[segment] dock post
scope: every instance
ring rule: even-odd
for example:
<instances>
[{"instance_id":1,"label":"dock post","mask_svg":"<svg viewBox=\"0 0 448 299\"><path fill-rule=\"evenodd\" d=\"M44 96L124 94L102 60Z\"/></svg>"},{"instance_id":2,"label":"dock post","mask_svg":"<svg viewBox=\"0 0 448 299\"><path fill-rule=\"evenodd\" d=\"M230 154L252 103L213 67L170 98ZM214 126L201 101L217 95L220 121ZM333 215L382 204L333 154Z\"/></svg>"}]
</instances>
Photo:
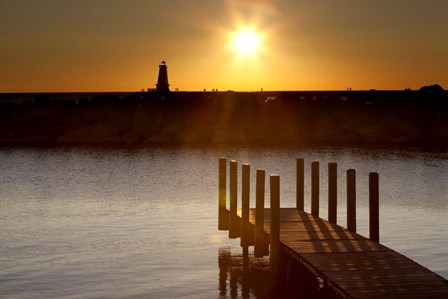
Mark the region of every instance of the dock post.
<instances>
[{"instance_id":1,"label":"dock post","mask_svg":"<svg viewBox=\"0 0 448 299\"><path fill-rule=\"evenodd\" d=\"M296 207L298 211L304 211L304 160L303 158L299 158L296 162Z\"/></svg>"},{"instance_id":2,"label":"dock post","mask_svg":"<svg viewBox=\"0 0 448 299\"><path fill-rule=\"evenodd\" d=\"M336 224L337 222L337 163L328 163L328 218L329 222Z\"/></svg>"},{"instance_id":3,"label":"dock post","mask_svg":"<svg viewBox=\"0 0 448 299\"><path fill-rule=\"evenodd\" d=\"M369 217L370 221L369 229L370 233L369 238L374 241L379 243L379 178L378 173L369 173Z\"/></svg>"},{"instance_id":4,"label":"dock post","mask_svg":"<svg viewBox=\"0 0 448 299\"><path fill-rule=\"evenodd\" d=\"M267 246L265 241L264 226L264 212L265 190L265 171L259 168L256 172L256 202L255 225L255 234L254 257L263 257L267 255L268 251Z\"/></svg>"},{"instance_id":5,"label":"dock post","mask_svg":"<svg viewBox=\"0 0 448 299\"><path fill-rule=\"evenodd\" d=\"M226 158L220 158L219 161L219 191L218 214L218 230L228 230L229 228L229 216L226 209L226 165L227 161Z\"/></svg>"},{"instance_id":6,"label":"dock post","mask_svg":"<svg viewBox=\"0 0 448 299\"><path fill-rule=\"evenodd\" d=\"M237 206L237 162L234 160L230 160L230 177L229 181L230 187L230 200L229 223L229 238L236 238L240 236L241 227L238 225Z\"/></svg>"},{"instance_id":7,"label":"dock post","mask_svg":"<svg viewBox=\"0 0 448 299\"><path fill-rule=\"evenodd\" d=\"M241 235L240 246L247 249L250 244L249 225L249 219L250 197L250 165L246 163L242 165L242 205L241 228Z\"/></svg>"},{"instance_id":8,"label":"dock post","mask_svg":"<svg viewBox=\"0 0 448 299\"><path fill-rule=\"evenodd\" d=\"M346 173L347 177L347 229L352 232L356 232L356 177L356 171L353 169L348 169Z\"/></svg>"},{"instance_id":9,"label":"dock post","mask_svg":"<svg viewBox=\"0 0 448 299\"><path fill-rule=\"evenodd\" d=\"M319 162L314 161L316 162L312 162L311 167L311 181L312 179L311 186L311 214L314 216L319 217Z\"/></svg>"},{"instance_id":10,"label":"dock post","mask_svg":"<svg viewBox=\"0 0 448 299\"><path fill-rule=\"evenodd\" d=\"M280 179L279 175L270 175L270 209L271 213L270 230L270 261L271 271L274 273L278 273L280 267L279 263L280 245Z\"/></svg>"}]
</instances>

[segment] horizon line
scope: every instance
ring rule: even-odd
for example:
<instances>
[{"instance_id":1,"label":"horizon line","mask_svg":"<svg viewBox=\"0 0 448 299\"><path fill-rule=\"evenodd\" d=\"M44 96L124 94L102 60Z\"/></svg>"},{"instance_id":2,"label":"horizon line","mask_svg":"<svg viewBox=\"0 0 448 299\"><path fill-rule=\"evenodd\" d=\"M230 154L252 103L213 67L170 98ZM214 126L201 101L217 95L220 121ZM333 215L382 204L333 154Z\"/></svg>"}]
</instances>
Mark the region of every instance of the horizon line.
<instances>
[{"instance_id":1,"label":"horizon line","mask_svg":"<svg viewBox=\"0 0 448 299\"><path fill-rule=\"evenodd\" d=\"M291 89L279 90L231 90L233 89L223 90L214 89L206 90L179 90L169 91L169 93L184 93L188 92L195 93L224 93L228 92L243 93L258 93L281 92L365 92L378 91L387 92L410 91L418 91L422 88L416 89L377 89L371 88L373 89L311 89L303 90L299 89L295 90ZM51 94L64 94L73 93L71 94L82 93L86 94L89 93L140 93L142 92L147 93L158 92L154 89L136 90L131 91L121 90L116 90L84 91L0 91L0 94L42 94L46 93ZM444 89L441 91L448 91Z\"/></svg>"}]
</instances>

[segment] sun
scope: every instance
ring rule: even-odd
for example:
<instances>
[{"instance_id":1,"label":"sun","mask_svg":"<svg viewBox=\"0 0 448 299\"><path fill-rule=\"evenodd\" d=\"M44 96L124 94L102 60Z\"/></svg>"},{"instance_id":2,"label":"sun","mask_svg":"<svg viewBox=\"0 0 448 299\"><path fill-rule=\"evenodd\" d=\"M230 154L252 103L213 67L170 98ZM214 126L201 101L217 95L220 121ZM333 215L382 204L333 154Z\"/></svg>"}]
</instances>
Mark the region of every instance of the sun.
<instances>
[{"instance_id":1,"label":"sun","mask_svg":"<svg viewBox=\"0 0 448 299\"><path fill-rule=\"evenodd\" d=\"M261 35L256 31L252 29L246 29L241 29L235 32L233 36L233 50L242 55L252 55L256 53L260 50L261 44Z\"/></svg>"}]
</instances>

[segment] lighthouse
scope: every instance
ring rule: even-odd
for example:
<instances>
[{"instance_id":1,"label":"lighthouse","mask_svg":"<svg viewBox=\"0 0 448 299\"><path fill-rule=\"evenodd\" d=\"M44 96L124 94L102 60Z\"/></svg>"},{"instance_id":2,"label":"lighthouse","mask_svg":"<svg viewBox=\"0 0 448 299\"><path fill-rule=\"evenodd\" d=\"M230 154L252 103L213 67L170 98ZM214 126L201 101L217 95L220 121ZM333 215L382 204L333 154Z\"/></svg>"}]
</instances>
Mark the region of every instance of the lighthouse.
<instances>
[{"instance_id":1,"label":"lighthouse","mask_svg":"<svg viewBox=\"0 0 448 299\"><path fill-rule=\"evenodd\" d=\"M166 62L164 61L163 60L159 66L158 80L156 86L156 91L161 92L167 92L171 91L169 89L168 76Z\"/></svg>"}]
</instances>

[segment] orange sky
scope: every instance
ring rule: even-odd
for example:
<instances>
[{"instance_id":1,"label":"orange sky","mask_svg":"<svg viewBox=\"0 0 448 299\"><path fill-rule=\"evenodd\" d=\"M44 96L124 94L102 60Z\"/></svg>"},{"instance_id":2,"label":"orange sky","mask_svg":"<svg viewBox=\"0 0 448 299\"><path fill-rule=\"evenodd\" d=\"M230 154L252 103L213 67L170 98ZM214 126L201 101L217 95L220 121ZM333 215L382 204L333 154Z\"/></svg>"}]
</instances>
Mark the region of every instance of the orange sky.
<instances>
[{"instance_id":1,"label":"orange sky","mask_svg":"<svg viewBox=\"0 0 448 299\"><path fill-rule=\"evenodd\" d=\"M355 0L326 1L286 0L105 0L0 0L0 92L67 91L130 91L155 87L159 62L164 58L167 62L171 89L190 90L212 89L245 91L260 90L343 90L349 87L353 89L417 89L424 85L437 83L448 90L448 1L426 0L363 1ZM263 50L254 55L240 56L229 48L229 36L237 29L246 26L255 28L263 38Z\"/></svg>"}]
</instances>

